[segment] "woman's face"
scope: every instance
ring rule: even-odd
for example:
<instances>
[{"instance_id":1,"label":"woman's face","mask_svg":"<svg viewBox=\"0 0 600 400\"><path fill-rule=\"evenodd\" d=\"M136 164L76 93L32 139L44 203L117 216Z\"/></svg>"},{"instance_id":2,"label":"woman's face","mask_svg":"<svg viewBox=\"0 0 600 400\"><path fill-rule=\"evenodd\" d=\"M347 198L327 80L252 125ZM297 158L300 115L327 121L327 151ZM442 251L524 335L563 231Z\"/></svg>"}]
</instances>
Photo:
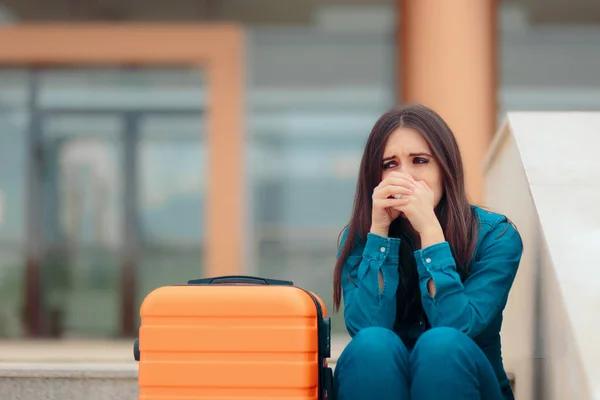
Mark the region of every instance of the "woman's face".
<instances>
[{"instance_id":1,"label":"woman's face","mask_svg":"<svg viewBox=\"0 0 600 400\"><path fill-rule=\"evenodd\" d=\"M427 142L423 136L415 130L411 128L401 127L392 132L388 139L384 150L382 163L383 167L382 180L386 178L391 172L395 171L405 173L411 176L416 181L424 181L434 193L434 198L435 206L437 206L443 194L443 183L441 170L437 162L434 158L431 150Z\"/></svg>"}]
</instances>

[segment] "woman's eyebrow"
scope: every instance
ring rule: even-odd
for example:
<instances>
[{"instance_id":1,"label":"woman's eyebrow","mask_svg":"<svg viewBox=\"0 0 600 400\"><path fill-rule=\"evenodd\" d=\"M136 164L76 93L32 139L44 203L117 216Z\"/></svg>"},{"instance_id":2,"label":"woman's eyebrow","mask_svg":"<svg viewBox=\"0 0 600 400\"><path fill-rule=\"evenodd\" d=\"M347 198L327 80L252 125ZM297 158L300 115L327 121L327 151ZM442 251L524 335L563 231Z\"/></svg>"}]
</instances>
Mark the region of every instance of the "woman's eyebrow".
<instances>
[{"instance_id":1,"label":"woman's eyebrow","mask_svg":"<svg viewBox=\"0 0 600 400\"><path fill-rule=\"evenodd\" d=\"M432 155L428 153L422 152L418 153L410 153L409 155L410 157L421 156L427 156L432 157Z\"/></svg>"},{"instance_id":2,"label":"woman's eyebrow","mask_svg":"<svg viewBox=\"0 0 600 400\"><path fill-rule=\"evenodd\" d=\"M420 152L416 153L410 153L409 156L410 157L424 156L433 157L431 154L424 152ZM397 157L394 155L393 155L383 158L384 163L386 161L388 161L393 159Z\"/></svg>"}]
</instances>

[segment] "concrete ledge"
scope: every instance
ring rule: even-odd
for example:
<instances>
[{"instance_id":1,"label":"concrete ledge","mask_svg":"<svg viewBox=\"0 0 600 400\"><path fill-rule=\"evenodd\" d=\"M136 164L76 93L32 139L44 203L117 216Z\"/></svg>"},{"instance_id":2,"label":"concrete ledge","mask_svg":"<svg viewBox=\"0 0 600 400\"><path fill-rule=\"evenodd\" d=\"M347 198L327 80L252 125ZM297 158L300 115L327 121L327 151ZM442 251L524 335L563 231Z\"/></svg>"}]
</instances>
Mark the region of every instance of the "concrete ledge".
<instances>
[{"instance_id":1,"label":"concrete ledge","mask_svg":"<svg viewBox=\"0 0 600 400\"><path fill-rule=\"evenodd\" d=\"M78 379L133 379L137 380L138 367L137 363L0 363L0 379L7 378L55 378Z\"/></svg>"},{"instance_id":2,"label":"concrete ledge","mask_svg":"<svg viewBox=\"0 0 600 400\"><path fill-rule=\"evenodd\" d=\"M0 363L8 362L13 363L85 363L125 363L134 362L133 351L133 340L85 340L75 339L53 340L23 340L0 340Z\"/></svg>"},{"instance_id":3,"label":"concrete ledge","mask_svg":"<svg viewBox=\"0 0 600 400\"><path fill-rule=\"evenodd\" d=\"M29 379L25 380L19 379L2 379L0 385L0 397L4 400L105 400L109 399L114 400L137 400L139 391L135 381L94 379L95 380L72 380L58 381L55 379Z\"/></svg>"},{"instance_id":4,"label":"concrete ledge","mask_svg":"<svg viewBox=\"0 0 600 400\"><path fill-rule=\"evenodd\" d=\"M600 271L596 263L600 258L600 212L598 206L600 195L600 140L600 112L517 112L509 113L492 146L484 167L486 179L486 205L509 216L519 228L524 244L523 258L504 315L502 335L503 358L506 367L515 373L519 400L544 399L570 399L585 400L600 399L600 323L596 316L600 298Z\"/></svg>"},{"instance_id":5,"label":"concrete ledge","mask_svg":"<svg viewBox=\"0 0 600 400\"><path fill-rule=\"evenodd\" d=\"M5 400L104 400L108 399L121 400L137 400L139 392L137 377L137 363L1 363L0 368L0 399ZM328 365L335 370L335 360L331 360ZM514 375L508 374L512 385L514 385Z\"/></svg>"},{"instance_id":6,"label":"concrete ledge","mask_svg":"<svg viewBox=\"0 0 600 400\"><path fill-rule=\"evenodd\" d=\"M0 365L0 399L5 400L130 400L137 400L138 395L137 372L137 364L120 363L4 363Z\"/></svg>"},{"instance_id":7,"label":"concrete ledge","mask_svg":"<svg viewBox=\"0 0 600 400\"><path fill-rule=\"evenodd\" d=\"M75 339L53 340L24 340L0 340L0 363L58 363L62 364L67 363L113 363L117 364L134 362L133 347L133 340L85 340ZM331 353L332 359L337 359L351 338L347 335L333 335L331 341Z\"/></svg>"}]
</instances>

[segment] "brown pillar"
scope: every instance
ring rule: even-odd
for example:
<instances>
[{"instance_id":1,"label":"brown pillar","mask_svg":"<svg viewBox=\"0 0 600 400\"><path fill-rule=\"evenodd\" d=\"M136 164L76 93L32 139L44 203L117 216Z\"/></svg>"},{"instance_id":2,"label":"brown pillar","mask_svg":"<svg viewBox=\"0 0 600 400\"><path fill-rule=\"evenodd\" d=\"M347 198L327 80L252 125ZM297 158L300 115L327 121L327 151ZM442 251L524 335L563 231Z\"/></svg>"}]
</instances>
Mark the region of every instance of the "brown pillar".
<instances>
[{"instance_id":1,"label":"brown pillar","mask_svg":"<svg viewBox=\"0 0 600 400\"><path fill-rule=\"evenodd\" d=\"M496 127L496 1L489 0L399 0L399 27L398 31L400 51L400 94L402 103L422 103L438 111L450 125L458 139L464 162L467 188L471 202L483 204L483 180L481 164Z\"/></svg>"}]
</instances>

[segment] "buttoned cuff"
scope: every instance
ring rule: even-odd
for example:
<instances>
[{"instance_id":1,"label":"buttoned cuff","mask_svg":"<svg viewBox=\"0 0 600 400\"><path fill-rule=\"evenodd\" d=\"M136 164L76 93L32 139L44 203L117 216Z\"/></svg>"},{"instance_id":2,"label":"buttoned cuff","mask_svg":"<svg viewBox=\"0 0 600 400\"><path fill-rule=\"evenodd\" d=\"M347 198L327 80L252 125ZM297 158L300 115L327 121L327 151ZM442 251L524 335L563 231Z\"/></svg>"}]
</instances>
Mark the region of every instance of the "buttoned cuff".
<instances>
[{"instance_id":1,"label":"buttoned cuff","mask_svg":"<svg viewBox=\"0 0 600 400\"><path fill-rule=\"evenodd\" d=\"M395 238L383 237L372 233L368 233L363 255L363 257L371 259L392 262L399 262L399 258L400 238Z\"/></svg>"},{"instance_id":2,"label":"buttoned cuff","mask_svg":"<svg viewBox=\"0 0 600 400\"><path fill-rule=\"evenodd\" d=\"M446 241L415 251L414 254L417 266L417 270L420 276L427 276L432 272L436 272L446 267L455 267L456 264L449 243Z\"/></svg>"}]
</instances>

